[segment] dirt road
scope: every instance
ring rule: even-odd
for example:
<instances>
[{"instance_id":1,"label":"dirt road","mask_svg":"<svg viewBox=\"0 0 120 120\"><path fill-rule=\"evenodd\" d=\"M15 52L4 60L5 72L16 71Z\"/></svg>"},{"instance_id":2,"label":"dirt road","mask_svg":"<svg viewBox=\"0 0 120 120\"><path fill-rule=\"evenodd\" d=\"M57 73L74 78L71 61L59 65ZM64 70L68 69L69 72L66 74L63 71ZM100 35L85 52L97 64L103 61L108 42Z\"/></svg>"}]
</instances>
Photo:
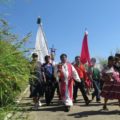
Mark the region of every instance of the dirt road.
<instances>
[{"instance_id":1,"label":"dirt road","mask_svg":"<svg viewBox=\"0 0 120 120\"><path fill-rule=\"evenodd\" d=\"M72 108L71 108L70 112L64 112L64 108L58 101L57 97L56 95L53 101L53 104L50 106L46 106L43 98L42 102L43 106L41 107L36 111L33 109L33 105L32 100L28 97L29 95L28 91L27 93L23 98L21 102L18 106L18 112L10 119L13 120L120 120L120 107L118 105L117 100L111 101L108 102L109 106L108 104L109 111L102 111L102 108L103 100L102 98L102 103L96 103L95 100L91 102L89 106L85 106L85 104L83 100L81 95L79 95L77 99L78 99L77 104L76 102ZM91 98L91 96L88 97Z\"/></svg>"}]
</instances>

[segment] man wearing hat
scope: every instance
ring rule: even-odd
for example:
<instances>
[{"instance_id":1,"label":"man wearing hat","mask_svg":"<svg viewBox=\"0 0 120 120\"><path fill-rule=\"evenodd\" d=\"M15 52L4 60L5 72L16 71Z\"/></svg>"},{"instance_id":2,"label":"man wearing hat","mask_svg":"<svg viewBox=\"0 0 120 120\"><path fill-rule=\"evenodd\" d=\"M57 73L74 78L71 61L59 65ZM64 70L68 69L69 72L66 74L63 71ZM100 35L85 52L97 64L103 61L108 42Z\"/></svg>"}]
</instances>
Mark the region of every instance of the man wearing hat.
<instances>
[{"instance_id":1,"label":"man wearing hat","mask_svg":"<svg viewBox=\"0 0 120 120\"><path fill-rule=\"evenodd\" d=\"M31 91L30 97L34 98L33 99L34 104L35 102L35 109L37 110L39 106L40 105L42 104L39 104L40 97L43 96L43 89L44 91L43 86L43 74L41 70L41 64L38 60L38 54L37 53L33 53L32 56L32 61L30 63L30 80L29 78L30 84L30 93Z\"/></svg>"}]
</instances>

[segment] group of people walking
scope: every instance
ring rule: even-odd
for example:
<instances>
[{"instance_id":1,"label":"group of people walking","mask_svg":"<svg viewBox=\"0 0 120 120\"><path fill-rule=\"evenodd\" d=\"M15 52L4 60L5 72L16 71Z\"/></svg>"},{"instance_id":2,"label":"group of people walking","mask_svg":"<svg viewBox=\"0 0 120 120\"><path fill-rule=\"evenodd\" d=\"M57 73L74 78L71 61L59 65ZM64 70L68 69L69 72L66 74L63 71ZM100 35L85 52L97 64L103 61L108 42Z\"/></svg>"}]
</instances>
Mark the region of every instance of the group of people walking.
<instances>
[{"instance_id":1,"label":"group of people walking","mask_svg":"<svg viewBox=\"0 0 120 120\"><path fill-rule=\"evenodd\" d=\"M38 109L39 105L41 106L40 99L41 97L45 96L46 105L49 106L51 103L54 97L55 91L57 88L57 92L59 100L64 104L65 110L66 111L68 112L73 104L73 102L77 102L77 93L79 88L80 90L86 105L90 105L89 104L96 96L96 102L100 103L101 101L101 96L104 97L104 103L103 108L104 110L108 110L107 105L107 101L110 99L118 99L119 104L120 106L120 54L116 54L115 57L111 56L109 56L107 65L104 65L102 70L100 70L95 66L96 62L96 58L91 58L90 65L84 65L81 63L80 56L76 56L75 58L75 62L72 63L68 62L67 55L65 54L61 54L60 57L60 61L62 61L58 64L53 64L54 61L52 61L50 56L48 55L45 56L45 62L46 63L42 64L38 61L38 56L35 52L32 55L32 60L30 64L30 97L32 97L35 104L35 108ZM90 100L88 96L90 94L91 88L93 92Z\"/></svg>"}]
</instances>

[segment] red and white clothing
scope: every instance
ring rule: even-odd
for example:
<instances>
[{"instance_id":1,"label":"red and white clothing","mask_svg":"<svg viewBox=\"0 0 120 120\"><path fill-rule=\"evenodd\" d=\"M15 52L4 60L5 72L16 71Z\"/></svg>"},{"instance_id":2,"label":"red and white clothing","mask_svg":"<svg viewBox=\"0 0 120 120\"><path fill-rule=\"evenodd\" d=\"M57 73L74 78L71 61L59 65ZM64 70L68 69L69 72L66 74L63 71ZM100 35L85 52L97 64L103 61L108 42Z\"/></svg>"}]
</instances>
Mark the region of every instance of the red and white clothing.
<instances>
[{"instance_id":1,"label":"red and white clothing","mask_svg":"<svg viewBox=\"0 0 120 120\"><path fill-rule=\"evenodd\" d=\"M120 99L120 76L119 72L115 71L116 70L112 67L110 68L105 68L108 69L103 71L104 79L104 83L103 88L101 94L101 96L107 99ZM109 77L110 76L112 77Z\"/></svg>"},{"instance_id":2,"label":"red and white clothing","mask_svg":"<svg viewBox=\"0 0 120 120\"><path fill-rule=\"evenodd\" d=\"M72 64L68 63L61 63L57 65L55 72L56 72L56 76L59 81L59 85L60 89L61 97L62 100L66 107L67 106L72 106L73 104L73 86L74 80L78 81L79 82L81 81L76 70L75 69Z\"/></svg>"}]
</instances>

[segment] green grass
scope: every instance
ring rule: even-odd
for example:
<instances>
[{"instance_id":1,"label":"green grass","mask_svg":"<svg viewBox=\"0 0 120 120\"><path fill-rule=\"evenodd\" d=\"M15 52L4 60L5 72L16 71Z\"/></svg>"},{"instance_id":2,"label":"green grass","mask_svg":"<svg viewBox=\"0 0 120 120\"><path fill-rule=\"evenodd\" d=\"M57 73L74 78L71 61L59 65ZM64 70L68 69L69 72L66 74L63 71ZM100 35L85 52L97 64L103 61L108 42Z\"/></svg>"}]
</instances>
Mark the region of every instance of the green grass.
<instances>
[{"instance_id":1,"label":"green grass","mask_svg":"<svg viewBox=\"0 0 120 120\"><path fill-rule=\"evenodd\" d=\"M0 120L2 120L6 114L10 112L10 111L14 111L14 109L16 105L14 102L16 97L24 90L27 85L29 77L29 61L25 55L26 54L26 50L24 48L24 44L28 39L30 36L30 34L29 34L24 38L22 40L18 40L17 35L11 33L7 22L2 19L0 19Z\"/></svg>"}]
</instances>

